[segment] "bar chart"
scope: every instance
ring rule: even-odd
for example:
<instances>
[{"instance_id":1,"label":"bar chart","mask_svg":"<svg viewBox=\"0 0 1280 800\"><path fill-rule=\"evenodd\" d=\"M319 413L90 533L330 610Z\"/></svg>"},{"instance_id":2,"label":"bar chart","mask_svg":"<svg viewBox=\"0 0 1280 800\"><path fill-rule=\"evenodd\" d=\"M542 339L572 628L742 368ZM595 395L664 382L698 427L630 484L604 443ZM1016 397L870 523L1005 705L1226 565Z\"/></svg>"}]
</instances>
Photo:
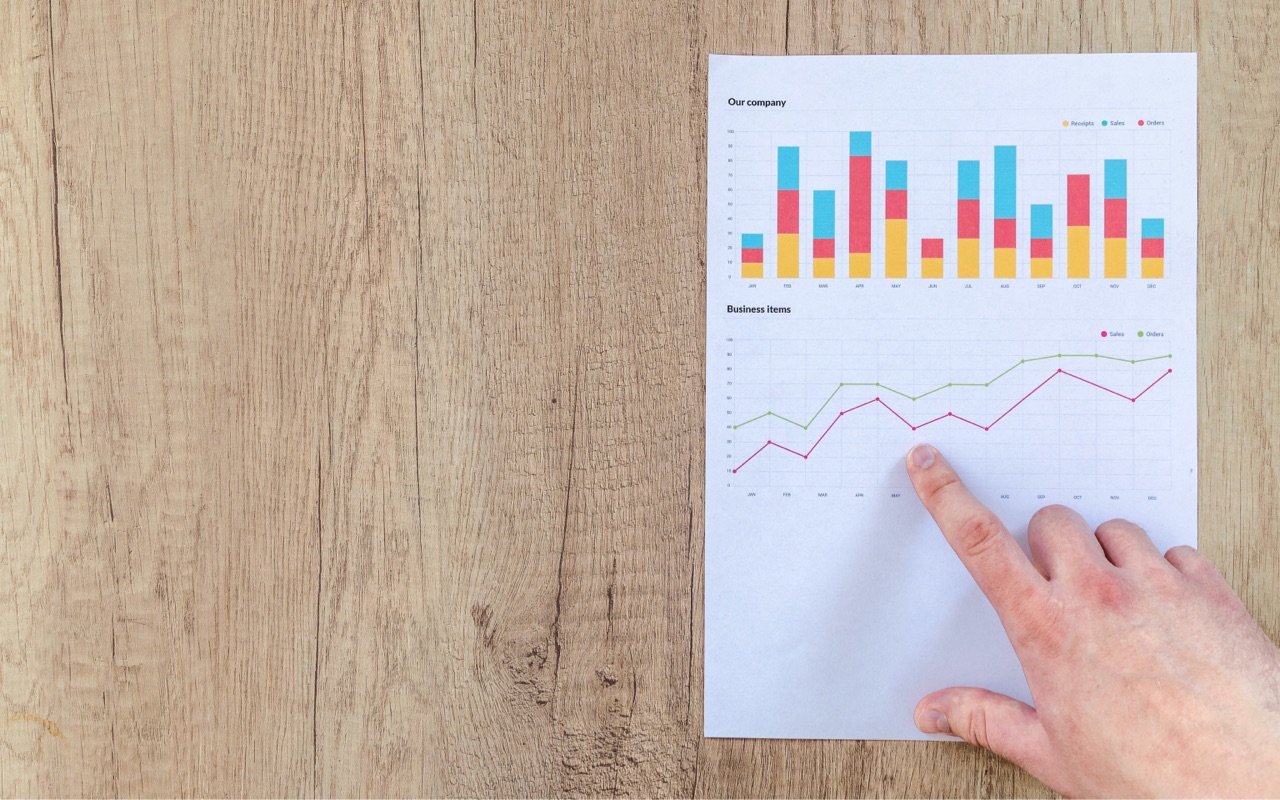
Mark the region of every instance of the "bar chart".
<instances>
[{"instance_id":1,"label":"bar chart","mask_svg":"<svg viewBox=\"0 0 1280 800\"><path fill-rule=\"evenodd\" d=\"M1109 135L1095 130L1080 132L1065 126L1057 129L937 135L928 131L820 131L806 132L734 131L732 138L733 219L743 242L737 262L741 278L934 280L1163 279L1166 273L1163 250L1169 199L1169 132L1136 129ZM1140 192L1141 203L1131 202L1131 185ZM1102 226L1090 226L1094 216L1102 216Z\"/></svg>"}]
</instances>

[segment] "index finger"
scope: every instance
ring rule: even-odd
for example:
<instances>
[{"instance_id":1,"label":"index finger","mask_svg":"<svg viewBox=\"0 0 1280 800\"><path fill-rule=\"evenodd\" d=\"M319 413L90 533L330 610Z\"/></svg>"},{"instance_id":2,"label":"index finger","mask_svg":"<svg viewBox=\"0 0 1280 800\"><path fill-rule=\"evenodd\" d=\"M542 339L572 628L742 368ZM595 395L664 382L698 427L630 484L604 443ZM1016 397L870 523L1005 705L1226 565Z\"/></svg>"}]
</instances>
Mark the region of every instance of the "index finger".
<instances>
[{"instance_id":1,"label":"index finger","mask_svg":"<svg viewBox=\"0 0 1280 800\"><path fill-rule=\"evenodd\" d=\"M925 443L912 448L906 459L908 473L918 496L970 574L1008 627L1010 620L1006 615L1047 591L1047 583L1035 568L999 518L971 493L951 466L936 449Z\"/></svg>"}]
</instances>

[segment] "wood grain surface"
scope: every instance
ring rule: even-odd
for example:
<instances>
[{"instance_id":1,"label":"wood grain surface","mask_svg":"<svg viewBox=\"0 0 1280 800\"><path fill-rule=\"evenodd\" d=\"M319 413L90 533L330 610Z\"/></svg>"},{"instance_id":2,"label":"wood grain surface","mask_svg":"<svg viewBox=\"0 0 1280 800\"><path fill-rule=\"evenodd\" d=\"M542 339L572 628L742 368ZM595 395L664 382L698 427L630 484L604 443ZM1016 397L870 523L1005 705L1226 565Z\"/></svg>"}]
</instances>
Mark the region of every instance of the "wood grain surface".
<instances>
[{"instance_id":1,"label":"wood grain surface","mask_svg":"<svg viewBox=\"0 0 1280 800\"><path fill-rule=\"evenodd\" d=\"M0 7L0 790L5 796L344 795L606 796L1050 795L1018 768L961 744L705 740L701 737L705 130L707 53L1200 52L1200 541L1272 636L1280 635L1278 320L1280 62L1273 51L1280 7L1263 1L827 2L224 2L9 0Z\"/></svg>"}]
</instances>

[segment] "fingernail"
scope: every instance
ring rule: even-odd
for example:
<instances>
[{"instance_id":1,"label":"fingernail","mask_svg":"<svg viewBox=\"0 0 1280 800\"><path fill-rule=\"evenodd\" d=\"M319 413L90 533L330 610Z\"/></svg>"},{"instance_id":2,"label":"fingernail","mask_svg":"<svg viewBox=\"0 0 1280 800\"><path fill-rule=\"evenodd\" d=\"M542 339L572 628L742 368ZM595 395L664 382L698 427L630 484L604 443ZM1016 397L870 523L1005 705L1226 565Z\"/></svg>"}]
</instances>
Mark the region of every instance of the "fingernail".
<instances>
[{"instance_id":1,"label":"fingernail","mask_svg":"<svg viewBox=\"0 0 1280 800\"><path fill-rule=\"evenodd\" d=\"M939 711L932 709L928 709L921 714L918 726L921 731L927 733L933 733L951 735L951 730L946 716Z\"/></svg>"},{"instance_id":2,"label":"fingernail","mask_svg":"<svg viewBox=\"0 0 1280 800\"><path fill-rule=\"evenodd\" d=\"M910 451L909 456L910 463L917 469L926 469L933 465L935 458L934 449L930 446L926 444L921 444L916 446Z\"/></svg>"}]
</instances>

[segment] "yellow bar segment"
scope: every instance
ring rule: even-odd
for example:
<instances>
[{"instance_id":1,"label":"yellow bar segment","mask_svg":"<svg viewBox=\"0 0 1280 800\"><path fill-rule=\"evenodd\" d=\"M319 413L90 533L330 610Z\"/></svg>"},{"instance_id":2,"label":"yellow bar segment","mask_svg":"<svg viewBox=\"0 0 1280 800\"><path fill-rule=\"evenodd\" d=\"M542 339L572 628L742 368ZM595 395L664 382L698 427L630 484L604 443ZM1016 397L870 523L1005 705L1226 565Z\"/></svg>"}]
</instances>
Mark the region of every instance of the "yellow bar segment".
<instances>
[{"instance_id":1,"label":"yellow bar segment","mask_svg":"<svg viewBox=\"0 0 1280 800\"><path fill-rule=\"evenodd\" d=\"M1126 278L1126 270L1127 239L1117 238L1105 239L1104 260L1104 278Z\"/></svg>"},{"instance_id":2,"label":"yellow bar segment","mask_svg":"<svg viewBox=\"0 0 1280 800\"><path fill-rule=\"evenodd\" d=\"M1051 258L1041 258L1031 258L1031 276L1033 279L1048 278L1053 278L1053 273L1052 266L1053 262Z\"/></svg>"},{"instance_id":3,"label":"yellow bar segment","mask_svg":"<svg viewBox=\"0 0 1280 800\"><path fill-rule=\"evenodd\" d=\"M889 219L885 221L885 278L907 278L907 220Z\"/></svg>"},{"instance_id":4,"label":"yellow bar segment","mask_svg":"<svg viewBox=\"0 0 1280 800\"><path fill-rule=\"evenodd\" d=\"M998 248L994 250L994 277L999 278L1016 278L1016 250L1012 248Z\"/></svg>"},{"instance_id":5,"label":"yellow bar segment","mask_svg":"<svg viewBox=\"0 0 1280 800\"><path fill-rule=\"evenodd\" d=\"M871 278L871 257L870 253L850 253L849 258L849 278Z\"/></svg>"},{"instance_id":6,"label":"yellow bar segment","mask_svg":"<svg viewBox=\"0 0 1280 800\"><path fill-rule=\"evenodd\" d=\"M939 258L922 258L922 278L943 278L943 259Z\"/></svg>"},{"instance_id":7,"label":"yellow bar segment","mask_svg":"<svg viewBox=\"0 0 1280 800\"><path fill-rule=\"evenodd\" d=\"M1069 226L1067 238L1067 278L1090 278L1090 226Z\"/></svg>"},{"instance_id":8,"label":"yellow bar segment","mask_svg":"<svg viewBox=\"0 0 1280 800\"><path fill-rule=\"evenodd\" d=\"M744 263L742 265L742 278L755 279L763 278L763 263Z\"/></svg>"},{"instance_id":9,"label":"yellow bar segment","mask_svg":"<svg viewBox=\"0 0 1280 800\"><path fill-rule=\"evenodd\" d=\"M814 258L813 263L813 274L814 278L835 278L835 258Z\"/></svg>"},{"instance_id":10,"label":"yellow bar segment","mask_svg":"<svg viewBox=\"0 0 1280 800\"><path fill-rule=\"evenodd\" d=\"M957 278L978 278L980 274L980 239L959 239L957 246L958 269Z\"/></svg>"},{"instance_id":11,"label":"yellow bar segment","mask_svg":"<svg viewBox=\"0 0 1280 800\"><path fill-rule=\"evenodd\" d=\"M799 234L781 234L777 234L778 242L778 278L799 278Z\"/></svg>"},{"instance_id":12,"label":"yellow bar segment","mask_svg":"<svg viewBox=\"0 0 1280 800\"><path fill-rule=\"evenodd\" d=\"M1143 278L1164 278L1164 259L1161 257L1144 257L1141 261L1141 272Z\"/></svg>"}]
</instances>

